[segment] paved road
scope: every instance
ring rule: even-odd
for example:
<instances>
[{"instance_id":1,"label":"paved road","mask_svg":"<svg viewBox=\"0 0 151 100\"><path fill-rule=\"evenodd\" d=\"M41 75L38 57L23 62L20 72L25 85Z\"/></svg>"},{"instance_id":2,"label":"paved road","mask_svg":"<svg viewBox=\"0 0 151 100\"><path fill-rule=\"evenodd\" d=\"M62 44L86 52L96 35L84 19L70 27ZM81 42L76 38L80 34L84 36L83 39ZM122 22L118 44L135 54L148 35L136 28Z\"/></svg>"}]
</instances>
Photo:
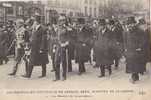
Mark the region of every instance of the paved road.
<instances>
[{"instance_id":1,"label":"paved road","mask_svg":"<svg viewBox=\"0 0 151 100\"><path fill-rule=\"evenodd\" d=\"M20 76L25 73L24 72L24 63L20 64L19 69L16 76L8 76L8 75L12 70L13 63L14 63L12 58L8 63L9 64L0 65L0 90L1 88L0 94L1 92L0 100L8 100L11 98L10 97L15 99L20 97L23 100L28 100L23 96L28 96L29 100L33 100L32 97L38 97L38 99L36 100L51 100L58 100L56 99L63 100L101 100L100 98L105 98L103 99L102 100L119 100L117 99L124 100L150 100L151 94L151 67L149 62L147 65L147 72L144 76L140 76L140 81L135 84L130 84L129 79L130 75L125 73L125 65L124 63L120 63L120 67L118 70L114 70L114 66L112 67L113 73L110 77L106 71L106 77L102 78L98 78L97 76L98 76L100 72L98 68L92 68L92 65L88 63L86 65L87 72L79 77L78 72L78 65L74 63L73 64L73 72L68 73L66 81L61 81L53 82L54 76L54 72L51 72L51 66L52 68L51 62L47 67L47 76L44 78L39 79L38 76L42 75L41 74L41 67L35 66L33 72L31 79L26 79ZM15 91L23 90L27 93L22 94L12 93L13 94L10 93ZM35 91L32 95L28 92ZM67 93L63 94L60 90L64 90L62 91ZM41 92L36 93L38 92L36 91L41 90ZM57 92L60 91L59 93Z\"/></svg>"}]
</instances>

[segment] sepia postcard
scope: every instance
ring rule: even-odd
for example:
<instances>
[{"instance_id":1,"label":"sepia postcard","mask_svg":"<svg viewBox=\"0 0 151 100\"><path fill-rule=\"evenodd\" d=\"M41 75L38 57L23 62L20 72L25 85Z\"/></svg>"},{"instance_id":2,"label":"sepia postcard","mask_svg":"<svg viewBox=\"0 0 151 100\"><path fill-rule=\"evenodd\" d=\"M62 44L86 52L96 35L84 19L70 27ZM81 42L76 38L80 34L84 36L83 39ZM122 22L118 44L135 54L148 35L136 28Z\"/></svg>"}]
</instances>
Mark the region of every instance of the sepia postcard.
<instances>
[{"instance_id":1,"label":"sepia postcard","mask_svg":"<svg viewBox=\"0 0 151 100\"><path fill-rule=\"evenodd\" d=\"M0 0L0 100L151 100L151 19L151 14L150 10L151 0Z\"/></svg>"}]
</instances>

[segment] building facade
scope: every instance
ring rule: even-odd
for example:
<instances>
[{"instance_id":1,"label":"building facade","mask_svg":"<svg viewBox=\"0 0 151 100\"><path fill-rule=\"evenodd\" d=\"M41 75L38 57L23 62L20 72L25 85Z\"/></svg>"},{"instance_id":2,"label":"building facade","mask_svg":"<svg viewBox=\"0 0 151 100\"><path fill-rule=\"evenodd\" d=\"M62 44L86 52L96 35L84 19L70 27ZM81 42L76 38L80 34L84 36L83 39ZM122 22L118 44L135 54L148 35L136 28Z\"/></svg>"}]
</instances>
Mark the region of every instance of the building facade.
<instances>
[{"instance_id":1,"label":"building facade","mask_svg":"<svg viewBox=\"0 0 151 100\"><path fill-rule=\"evenodd\" d=\"M18 18L23 18L25 20L37 12L42 16L42 20L44 20L44 5L39 2L37 3L31 2L15 1L9 1L7 2L0 2L0 21L3 22L7 22L9 20L16 20Z\"/></svg>"},{"instance_id":2,"label":"building facade","mask_svg":"<svg viewBox=\"0 0 151 100\"><path fill-rule=\"evenodd\" d=\"M62 13L70 17L86 17L97 18L99 15L99 0L47 0L46 5L45 3L46 7L46 22L49 21L50 21L50 11L55 10L57 13L58 11L58 14Z\"/></svg>"}]
</instances>

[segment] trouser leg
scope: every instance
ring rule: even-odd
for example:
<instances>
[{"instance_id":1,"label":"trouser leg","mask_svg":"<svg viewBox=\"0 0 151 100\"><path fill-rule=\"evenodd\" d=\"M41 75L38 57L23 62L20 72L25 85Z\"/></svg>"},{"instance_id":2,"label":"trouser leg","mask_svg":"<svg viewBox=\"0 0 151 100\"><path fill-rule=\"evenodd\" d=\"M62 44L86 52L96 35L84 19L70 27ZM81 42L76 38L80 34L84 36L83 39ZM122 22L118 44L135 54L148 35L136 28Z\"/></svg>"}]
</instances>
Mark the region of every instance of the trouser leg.
<instances>
[{"instance_id":1,"label":"trouser leg","mask_svg":"<svg viewBox=\"0 0 151 100\"><path fill-rule=\"evenodd\" d=\"M82 65L83 67L81 60L79 63L79 73L82 73Z\"/></svg>"},{"instance_id":2,"label":"trouser leg","mask_svg":"<svg viewBox=\"0 0 151 100\"><path fill-rule=\"evenodd\" d=\"M53 53L52 58L52 71L56 70L55 69L55 53Z\"/></svg>"},{"instance_id":3,"label":"trouser leg","mask_svg":"<svg viewBox=\"0 0 151 100\"><path fill-rule=\"evenodd\" d=\"M0 65L4 64L3 63L3 60L0 56Z\"/></svg>"},{"instance_id":4,"label":"trouser leg","mask_svg":"<svg viewBox=\"0 0 151 100\"><path fill-rule=\"evenodd\" d=\"M72 61L70 56L69 55L68 62L68 72L72 72Z\"/></svg>"},{"instance_id":5,"label":"trouser leg","mask_svg":"<svg viewBox=\"0 0 151 100\"><path fill-rule=\"evenodd\" d=\"M30 64L29 65L28 68L29 66L29 71L27 77L29 77L30 79L33 69L34 66Z\"/></svg>"},{"instance_id":6,"label":"trouser leg","mask_svg":"<svg viewBox=\"0 0 151 100\"><path fill-rule=\"evenodd\" d=\"M105 66L103 65L100 66L101 76L105 76Z\"/></svg>"},{"instance_id":7,"label":"trouser leg","mask_svg":"<svg viewBox=\"0 0 151 100\"><path fill-rule=\"evenodd\" d=\"M139 79L139 77L138 73L132 73L132 76L131 76L133 80L134 81L138 81Z\"/></svg>"},{"instance_id":8,"label":"trouser leg","mask_svg":"<svg viewBox=\"0 0 151 100\"><path fill-rule=\"evenodd\" d=\"M15 66L13 68L13 72L8 75L15 75L18 69L18 66L21 61L22 56L18 57L18 60L15 62Z\"/></svg>"},{"instance_id":9,"label":"trouser leg","mask_svg":"<svg viewBox=\"0 0 151 100\"><path fill-rule=\"evenodd\" d=\"M79 74L80 74L86 71L85 69L84 62L80 61L79 64Z\"/></svg>"},{"instance_id":10,"label":"trouser leg","mask_svg":"<svg viewBox=\"0 0 151 100\"><path fill-rule=\"evenodd\" d=\"M42 67L42 75L43 77L46 76L46 64L43 64Z\"/></svg>"},{"instance_id":11,"label":"trouser leg","mask_svg":"<svg viewBox=\"0 0 151 100\"><path fill-rule=\"evenodd\" d=\"M117 56L115 59L115 68L118 68L119 64L119 58Z\"/></svg>"},{"instance_id":12,"label":"trouser leg","mask_svg":"<svg viewBox=\"0 0 151 100\"><path fill-rule=\"evenodd\" d=\"M108 66L109 75L113 74L112 73L112 71L111 66Z\"/></svg>"},{"instance_id":13,"label":"trouser leg","mask_svg":"<svg viewBox=\"0 0 151 100\"><path fill-rule=\"evenodd\" d=\"M18 66L22 59L24 55L24 50L22 48L18 48L20 49L17 49L16 55L17 53L16 58L16 62L14 67L13 68L13 72L9 75L13 75L14 74L15 75L18 69Z\"/></svg>"},{"instance_id":14,"label":"trouser leg","mask_svg":"<svg viewBox=\"0 0 151 100\"><path fill-rule=\"evenodd\" d=\"M28 61L25 61L25 66L26 76L29 71L28 62Z\"/></svg>"},{"instance_id":15,"label":"trouser leg","mask_svg":"<svg viewBox=\"0 0 151 100\"><path fill-rule=\"evenodd\" d=\"M62 65L63 69L63 73L62 74L63 78L66 79L67 67L67 65L65 61L63 61Z\"/></svg>"},{"instance_id":16,"label":"trouser leg","mask_svg":"<svg viewBox=\"0 0 151 100\"><path fill-rule=\"evenodd\" d=\"M60 80L60 64L57 64L55 68L55 76L56 80Z\"/></svg>"},{"instance_id":17,"label":"trouser leg","mask_svg":"<svg viewBox=\"0 0 151 100\"><path fill-rule=\"evenodd\" d=\"M82 63L82 72L86 72L85 66L83 61Z\"/></svg>"},{"instance_id":18,"label":"trouser leg","mask_svg":"<svg viewBox=\"0 0 151 100\"><path fill-rule=\"evenodd\" d=\"M68 57L66 50L67 49L63 49L62 54L62 67L63 71L62 76L65 80L66 79L67 67L67 60L68 62L67 55Z\"/></svg>"}]
</instances>

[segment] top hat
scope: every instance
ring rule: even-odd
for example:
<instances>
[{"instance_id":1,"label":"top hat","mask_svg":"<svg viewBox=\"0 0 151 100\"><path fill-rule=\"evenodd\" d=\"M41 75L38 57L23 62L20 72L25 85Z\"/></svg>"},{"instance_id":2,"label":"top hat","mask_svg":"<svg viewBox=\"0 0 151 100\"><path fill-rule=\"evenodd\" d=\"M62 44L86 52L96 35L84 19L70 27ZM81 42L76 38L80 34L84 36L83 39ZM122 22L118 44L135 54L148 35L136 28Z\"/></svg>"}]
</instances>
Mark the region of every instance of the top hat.
<instances>
[{"instance_id":1,"label":"top hat","mask_svg":"<svg viewBox=\"0 0 151 100\"><path fill-rule=\"evenodd\" d=\"M109 25L114 25L115 23L115 21L111 19L109 21Z\"/></svg>"},{"instance_id":2,"label":"top hat","mask_svg":"<svg viewBox=\"0 0 151 100\"><path fill-rule=\"evenodd\" d=\"M78 23L81 24L85 24L85 19L83 18L78 18Z\"/></svg>"},{"instance_id":3,"label":"top hat","mask_svg":"<svg viewBox=\"0 0 151 100\"><path fill-rule=\"evenodd\" d=\"M145 19L142 18L138 20L139 22L139 24L146 24L146 23Z\"/></svg>"},{"instance_id":4,"label":"top hat","mask_svg":"<svg viewBox=\"0 0 151 100\"><path fill-rule=\"evenodd\" d=\"M106 20L104 19L99 19L99 24L101 25L105 25L106 24Z\"/></svg>"},{"instance_id":5,"label":"top hat","mask_svg":"<svg viewBox=\"0 0 151 100\"><path fill-rule=\"evenodd\" d=\"M129 17L128 16L127 23L127 24L131 24L136 23L135 17L133 16Z\"/></svg>"}]
</instances>

